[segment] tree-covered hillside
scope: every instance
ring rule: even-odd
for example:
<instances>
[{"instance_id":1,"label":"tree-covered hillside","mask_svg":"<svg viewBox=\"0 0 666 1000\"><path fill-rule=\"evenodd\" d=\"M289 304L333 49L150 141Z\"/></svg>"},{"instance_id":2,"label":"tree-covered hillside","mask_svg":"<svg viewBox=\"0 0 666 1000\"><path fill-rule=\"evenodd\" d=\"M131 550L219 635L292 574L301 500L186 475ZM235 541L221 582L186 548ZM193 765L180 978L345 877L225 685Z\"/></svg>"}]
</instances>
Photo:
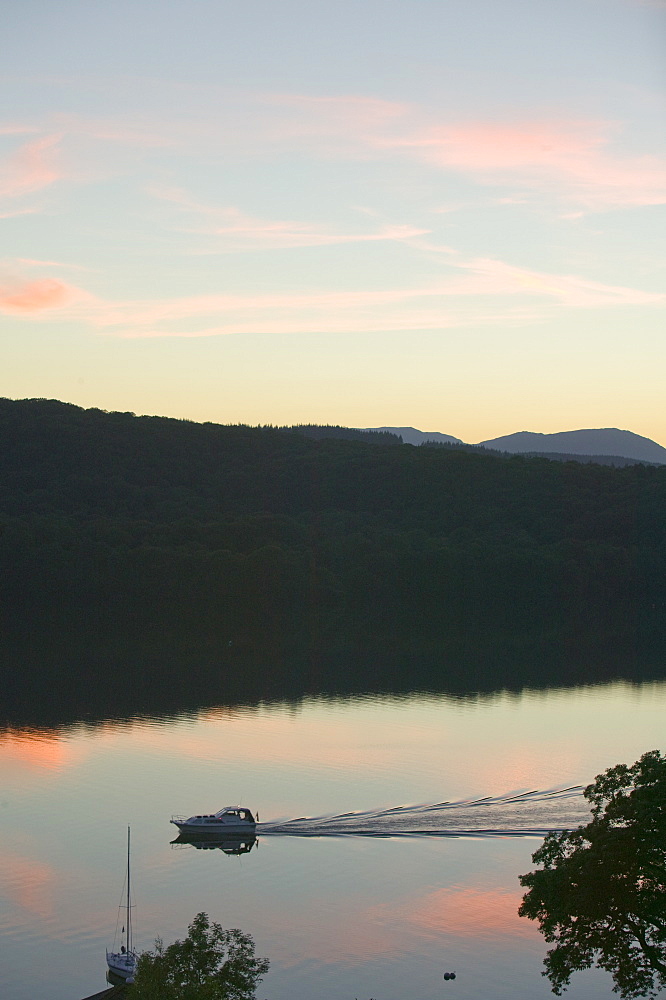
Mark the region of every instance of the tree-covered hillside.
<instances>
[{"instance_id":1,"label":"tree-covered hillside","mask_svg":"<svg viewBox=\"0 0 666 1000\"><path fill-rule=\"evenodd\" d=\"M5 640L20 644L46 634L56 643L76 642L82 635L154 635L173 644L195 644L266 664L312 662L314 658L372 649L377 660L438 658L442 650L536 646L560 651L562 662L582 648L602 661L609 650L639 657L662 647L666 625L666 469L638 465L620 468L399 444L309 437L289 430L218 425L90 410L48 400L0 401L0 590Z\"/></svg>"}]
</instances>

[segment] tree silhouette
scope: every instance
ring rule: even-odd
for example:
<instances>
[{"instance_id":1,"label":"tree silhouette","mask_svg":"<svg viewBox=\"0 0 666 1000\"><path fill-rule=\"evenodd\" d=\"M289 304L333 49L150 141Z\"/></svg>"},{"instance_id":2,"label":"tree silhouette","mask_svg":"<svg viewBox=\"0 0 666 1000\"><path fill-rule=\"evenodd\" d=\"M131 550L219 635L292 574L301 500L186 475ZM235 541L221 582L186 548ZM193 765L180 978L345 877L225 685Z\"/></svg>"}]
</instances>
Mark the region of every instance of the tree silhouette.
<instances>
[{"instance_id":1,"label":"tree silhouette","mask_svg":"<svg viewBox=\"0 0 666 1000\"><path fill-rule=\"evenodd\" d=\"M592 806L592 822L571 832L549 833L531 860L543 867L520 877L521 884L528 889L518 913L537 921L547 942L556 944L545 960L545 972L558 996L569 984L573 973L596 965L612 974L615 990L622 998L654 997L666 984L666 758L657 749L643 755L632 767L621 763L600 775L583 792Z\"/></svg>"},{"instance_id":2,"label":"tree silhouette","mask_svg":"<svg viewBox=\"0 0 666 1000\"><path fill-rule=\"evenodd\" d=\"M269 960L255 958L255 946L252 937L237 929L225 930L216 922L211 923L206 913L200 912L188 927L188 937L165 947L159 938L155 943L155 950L141 954L131 994L133 1000L253 1000L258 982L268 970Z\"/></svg>"}]
</instances>

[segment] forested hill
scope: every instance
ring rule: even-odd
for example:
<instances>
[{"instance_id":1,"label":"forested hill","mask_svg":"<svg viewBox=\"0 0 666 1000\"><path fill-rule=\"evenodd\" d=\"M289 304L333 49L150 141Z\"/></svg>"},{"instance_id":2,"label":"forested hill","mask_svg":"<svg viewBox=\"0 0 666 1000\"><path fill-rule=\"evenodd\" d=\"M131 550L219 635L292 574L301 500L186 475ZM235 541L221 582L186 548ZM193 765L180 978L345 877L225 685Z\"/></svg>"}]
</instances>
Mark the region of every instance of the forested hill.
<instances>
[{"instance_id":1,"label":"forested hill","mask_svg":"<svg viewBox=\"0 0 666 1000\"><path fill-rule=\"evenodd\" d=\"M191 636L273 661L372 646L382 655L407 650L434 656L449 643L543 642L566 649L579 641L604 649L646 650L662 640L666 627L666 469L638 465L620 468L399 444L310 437L287 430L217 425L86 409L48 400L0 401L0 589L5 637L76 634L122 623L123 633L153 629L161 636Z\"/></svg>"}]
</instances>

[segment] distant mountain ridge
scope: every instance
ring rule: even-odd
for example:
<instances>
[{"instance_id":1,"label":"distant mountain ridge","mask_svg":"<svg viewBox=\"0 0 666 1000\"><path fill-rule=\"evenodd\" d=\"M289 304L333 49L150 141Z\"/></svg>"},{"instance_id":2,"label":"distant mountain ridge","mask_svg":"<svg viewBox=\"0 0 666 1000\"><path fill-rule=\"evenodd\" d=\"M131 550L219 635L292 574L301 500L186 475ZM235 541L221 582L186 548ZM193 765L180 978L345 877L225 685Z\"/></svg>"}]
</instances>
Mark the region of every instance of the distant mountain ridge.
<instances>
[{"instance_id":1,"label":"distant mountain ridge","mask_svg":"<svg viewBox=\"0 0 666 1000\"><path fill-rule=\"evenodd\" d=\"M517 454L529 452L566 454L582 456L616 456L654 463L666 464L666 449L652 440L629 431L615 428L600 428L598 429L584 429L546 434L524 431L479 442L484 448Z\"/></svg>"},{"instance_id":2,"label":"distant mountain ridge","mask_svg":"<svg viewBox=\"0 0 666 1000\"><path fill-rule=\"evenodd\" d=\"M462 440L458 438L438 432L426 432L410 427L381 427L377 428L365 428L362 430L378 433L387 433L400 436L405 444L420 445L427 442L431 442L447 444L463 444Z\"/></svg>"},{"instance_id":3,"label":"distant mountain ridge","mask_svg":"<svg viewBox=\"0 0 666 1000\"><path fill-rule=\"evenodd\" d=\"M589 461L605 457L611 464L613 459L620 459L666 465L666 449L653 440L626 430L614 428L584 429L546 434L537 432L524 431L478 442L474 447L514 454L524 454L556 457L561 461L568 456L577 457ZM401 437L404 443L418 446L427 443L454 444L466 444L460 438L438 432L426 432L410 427L387 427L367 428L363 430L392 434Z\"/></svg>"}]
</instances>

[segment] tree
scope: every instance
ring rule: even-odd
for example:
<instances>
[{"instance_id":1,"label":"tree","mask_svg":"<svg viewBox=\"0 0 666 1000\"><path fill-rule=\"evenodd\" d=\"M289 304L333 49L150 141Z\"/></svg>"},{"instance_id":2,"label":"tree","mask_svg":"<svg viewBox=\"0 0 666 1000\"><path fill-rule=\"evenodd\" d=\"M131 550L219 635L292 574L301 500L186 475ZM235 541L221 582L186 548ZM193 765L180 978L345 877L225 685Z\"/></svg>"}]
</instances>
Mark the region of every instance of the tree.
<instances>
[{"instance_id":1,"label":"tree","mask_svg":"<svg viewBox=\"0 0 666 1000\"><path fill-rule=\"evenodd\" d=\"M206 913L200 911L190 925L187 937L164 948L161 938L155 941L155 950L141 953L131 995L134 1000L250 1000L254 997L258 982L268 970L269 960L255 958L255 945L252 937L238 929L224 930L219 923L211 923Z\"/></svg>"},{"instance_id":2,"label":"tree","mask_svg":"<svg viewBox=\"0 0 666 1000\"><path fill-rule=\"evenodd\" d=\"M521 876L520 881L528 889L518 913L538 922L546 941L555 945L543 963L554 993L559 995L569 984L573 972L597 965L612 974L615 990L622 998L654 997L666 984L666 758L657 749L643 755L633 766L620 764L599 775L583 792L592 807L592 822L571 832L549 833L531 860L543 868Z\"/></svg>"}]
</instances>

